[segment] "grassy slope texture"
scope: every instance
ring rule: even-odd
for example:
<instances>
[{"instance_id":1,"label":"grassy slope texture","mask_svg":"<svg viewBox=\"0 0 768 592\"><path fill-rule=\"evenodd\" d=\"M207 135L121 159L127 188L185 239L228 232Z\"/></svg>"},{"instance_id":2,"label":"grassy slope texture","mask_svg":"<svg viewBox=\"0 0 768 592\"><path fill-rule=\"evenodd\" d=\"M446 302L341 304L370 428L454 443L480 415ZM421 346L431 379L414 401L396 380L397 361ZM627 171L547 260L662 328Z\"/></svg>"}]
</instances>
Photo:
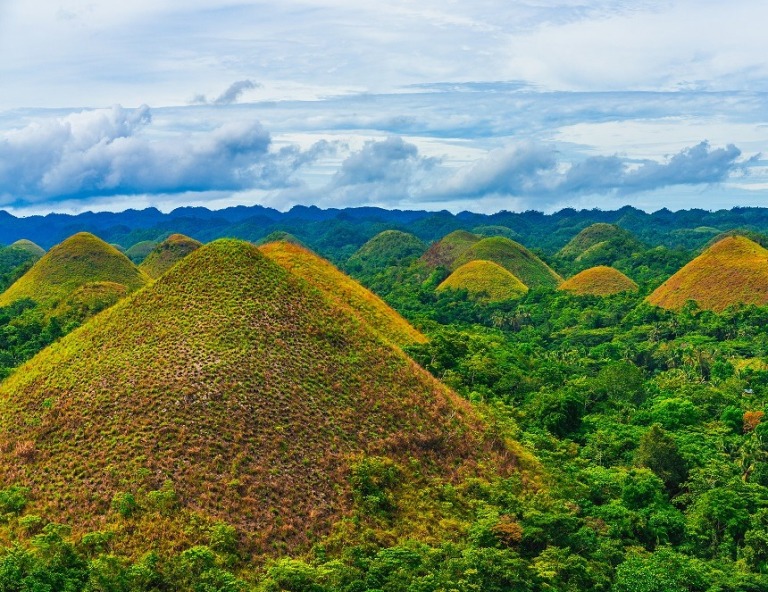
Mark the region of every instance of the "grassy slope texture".
<instances>
[{"instance_id":1,"label":"grassy slope texture","mask_svg":"<svg viewBox=\"0 0 768 592\"><path fill-rule=\"evenodd\" d=\"M382 270L386 267L400 265L422 255L427 247L422 241L412 234L396 230L387 230L378 234L365 243L348 261L349 268L367 274L375 273Z\"/></svg>"},{"instance_id":2,"label":"grassy slope texture","mask_svg":"<svg viewBox=\"0 0 768 592\"><path fill-rule=\"evenodd\" d=\"M637 291L638 287L636 283L619 271L611 267L605 266L597 266L583 271L566 280L558 289L578 295L606 296L628 291Z\"/></svg>"},{"instance_id":3,"label":"grassy slope texture","mask_svg":"<svg viewBox=\"0 0 768 592\"><path fill-rule=\"evenodd\" d=\"M602 223L595 223L582 230L574 237L558 252L558 256L565 259L576 259L590 249L598 245L609 241L628 240L636 243L637 241L630 232L614 224Z\"/></svg>"},{"instance_id":4,"label":"grassy slope texture","mask_svg":"<svg viewBox=\"0 0 768 592\"><path fill-rule=\"evenodd\" d=\"M481 240L481 237L464 230L457 230L447 235L437 242L431 245L422 257L422 261L433 267L440 267L453 268L456 260L459 257L474 244Z\"/></svg>"},{"instance_id":5,"label":"grassy slope texture","mask_svg":"<svg viewBox=\"0 0 768 592\"><path fill-rule=\"evenodd\" d=\"M459 290L466 289L470 296L484 301L495 302L522 297L529 289L516 277L498 264L489 261L477 260L465 264L460 267L438 286L437 290L450 289Z\"/></svg>"},{"instance_id":6,"label":"grassy slope texture","mask_svg":"<svg viewBox=\"0 0 768 592\"><path fill-rule=\"evenodd\" d=\"M44 250L33 242L25 239L21 239L8 246L0 248L0 290L4 290L14 282L45 254Z\"/></svg>"},{"instance_id":7,"label":"grassy slope texture","mask_svg":"<svg viewBox=\"0 0 768 592\"><path fill-rule=\"evenodd\" d=\"M503 237L490 237L482 240L469 247L456 261L453 266L457 267L474 260L485 260L495 262L511 273L530 288L555 288L564 280L544 262L519 243Z\"/></svg>"},{"instance_id":8,"label":"grassy slope texture","mask_svg":"<svg viewBox=\"0 0 768 592\"><path fill-rule=\"evenodd\" d=\"M312 286L264 256L256 247L240 241L219 240L198 249L150 286L135 293L39 354L0 386L0 483L27 485L36 499L34 513L74 525L76 529L102 527L115 492L153 490L172 479L178 508L156 523L119 522L112 545L165 549L195 529L189 525L215 519L233 524L249 550L288 552L303 548L352 507L349 467L366 455L387 456L412 475L416 487L430 479L448 482L460 475L478 474L478 462L509 471L515 460L491 435L469 405Z\"/></svg>"},{"instance_id":9,"label":"grassy slope texture","mask_svg":"<svg viewBox=\"0 0 768 592\"><path fill-rule=\"evenodd\" d=\"M718 241L668 279L647 298L649 302L664 308L678 310L689 300L695 300L700 308L715 311L720 311L733 304L741 303L768 304L768 251L756 243L742 236L731 236Z\"/></svg>"},{"instance_id":10,"label":"grassy slope texture","mask_svg":"<svg viewBox=\"0 0 768 592\"><path fill-rule=\"evenodd\" d=\"M158 278L180 260L201 246L200 242L184 235L180 234L173 234L154 248L146 257L138 267L150 277L154 279Z\"/></svg>"},{"instance_id":11,"label":"grassy slope texture","mask_svg":"<svg viewBox=\"0 0 768 592\"><path fill-rule=\"evenodd\" d=\"M329 262L303 247L288 242L276 242L259 247L263 253L283 267L312 284L319 289L338 306L343 308L367 324L374 330L393 343L400 346L417 343L425 343L427 339L381 299L339 270Z\"/></svg>"},{"instance_id":12,"label":"grassy slope texture","mask_svg":"<svg viewBox=\"0 0 768 592\"><path fill-rule=\"evenodd\" d=\"M0 296L0 306L6 306L22 298L29 298L45 307L53 307L74 290L85 284L93 282L112 282L124 285L130 292L146 284L147 277L124 255L100 239L88 233L78 233L49 250L35 265Z\"/></svg>"}]
</instances>

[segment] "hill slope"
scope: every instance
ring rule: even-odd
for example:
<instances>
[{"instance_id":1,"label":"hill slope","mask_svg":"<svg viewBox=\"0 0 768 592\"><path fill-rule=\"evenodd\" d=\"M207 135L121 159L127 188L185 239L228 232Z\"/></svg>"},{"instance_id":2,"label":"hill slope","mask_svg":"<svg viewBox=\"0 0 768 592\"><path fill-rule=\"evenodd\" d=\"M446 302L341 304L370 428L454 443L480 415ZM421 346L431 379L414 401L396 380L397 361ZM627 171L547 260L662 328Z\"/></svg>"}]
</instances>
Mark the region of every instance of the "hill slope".
<instances>
[{"instance_id":1,"label":"hill slope","mask_svg":"<svg viewBox=\"0 0 768 592\"><path fill-rule=\"evenodd\" d=\"M455 271L438 286L437 290L443 290L448 288L456 290L466 289L471 296L485 301L496 302L521 297L529 290L521 281L508 271L499 265L489 261L477 260L464 264Z\"/></svg>"},{"instance_id":2,"label":"hill slope","mask_svg":"<svg viewBox=\"0 0 768 592\"><path fill-rule=\"evenodd\" d=\"M4 291L28 270L36 262L45 254L44 250L33 242L22 239L8 246L0 248L0 291Z\"/></svg>"},{"instance_id":3,"label":"hill slope","mask_svg":"<svg viewBox=\"0 0 768 592\"><path fill-rule=\"evenodd\" d=\"M440 267L453 268L456 260L459 257L474 244L481 240L481 237L464 230L457 230L447 235L437 242L431 245L422 257L422 261L432 267Z\"/></svg>"},{"instance_id":4,"label":"hill slope","mask_svg":"<svg viewBox=\"0 0 768 592\"><path fill-rule=\"evenodd\" d=\"M720 311L730 305L741 303L764 304L768 303L768 251L756 243L742 236L729 236L714 244L668 279L647 298L650 303L668 309L679 309L689 300L695 300L701 309Z\"/></svg>"},{"instance_id":5,"label":"hill slope","mask_svg":"<svg viewBox=\"0 0 768 592\"><path fill-rule=\"evenodd\" d=\"M147 255L138 267L149 276L154 279L158 278L180 260L201 246L203 245L198 241L181 234L173 234L158 245Z\"/></svg>"},{"instance_id":6,"label":"hill slope","mask_svg":"<svg viewBox=\"0 0 768 592\"><path fill-rule=\"evenodd\" d=\"M296 275L304 279L320 290L338 306L345 309L367 324L374 330L393 343L401 346L416 343L425 343L427 339L381 299L336 268L331 263L308 250L292 243L277 242L258 247L266 256Z\"/></svg>"},{"instance_id":7,"label":"hill slope","mask_svg":"<svg viewBox=\"0 0 768 592\"><path fill-rule=\"evenodd\" d=\"M469 247L455 262L453 266L458 267L473 260L485 260L495 262L508 271L530 288L555 288L563 281L561 277L545 263L522 245L510 239L502 237L491 237L483 239Z\"/></svg>"},{"instance_id":8,"label":"hill slope","mask_svg":"<svg viewBox=\"0 0 768 592\"><path fill-rule=\"evenodd\" d=\"M92 282L112 282L124 285L130 292L144 285L148 278L124 255L100 239L88 233L78 233L51 249L28 271L0 296L0 306L4 306L23 298L29 298L45 307L55 306L58 302L80 286Z\"/></svg>"},{"instance_id":9,"label":"hill slope","mask_svg":"<svg viewBox=\"0 0 768 592\"><path fill-rule=\"evenodd\" d=\"M221 519L235 526L251 551L302 549L351 508L350 467L367 455L387 456L405 471L416 471L415 480L449 480L457 474L475 474L478 462L511 468L505 447L484 436L484 425L469 406L396 349L383 343L366 325L331 303L322 293L261 254L252 244L222 239L196 250L153 284L132 295L39 354L0 386L0 483L27 485L37 500L34 512L82 528L101 527L116 492L154 490L170 479L159 501L167 500L159 523L121 522L111 545L119 546L133 539L163 549L198 523Z\"/></svg>"},{"instance_id":10,"label":"hill slope","mask_svg":"<svg viewBox=\"0 0 768 592\"><path fill-rule=\"evenodd\" d=\"M630 232L614 224L602 223L595 223L583 229L575 236L559 251L557 255L562 258L569 259L575 259L580 256L586 251L596 245L610 241L625 240L636 240Z\"/></svg>"},{"instance_id":11,"label":"hill slope","mask_svg":"<svg viewBox=\"0 0 768 592\"><path fill-rule=\"evenodd\" d=\"M603 266L598 266L583 271L570 278L560 285L558 289L580 295L606 296L627 291L637 291L638 287L636 283L619 271L611 267Z\"/></svg>"}]
</instances>

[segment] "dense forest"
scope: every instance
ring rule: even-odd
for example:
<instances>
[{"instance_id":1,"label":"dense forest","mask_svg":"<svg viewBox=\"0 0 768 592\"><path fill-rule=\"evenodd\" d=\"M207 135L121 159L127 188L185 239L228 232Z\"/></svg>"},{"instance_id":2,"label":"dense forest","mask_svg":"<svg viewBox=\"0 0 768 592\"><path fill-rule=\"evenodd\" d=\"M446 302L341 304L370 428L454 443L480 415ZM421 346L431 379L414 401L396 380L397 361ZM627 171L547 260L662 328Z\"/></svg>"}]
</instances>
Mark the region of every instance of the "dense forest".
<instances>
[{"instance_id":1,"label":"dense forest","mask_svg":"<svg viewBox=\"0 0 768 592\"><path fill-rule=\"evenodd\" d=\"M9 243L24 238L52 247L31 229L52 222L62 239L76 231L93 230L106 244L81 235L33 260L10 258L0 276L22 296L0 307L1 412L18 414L0 425L2 455L52 472L5 469L0 499L0 590L399 591L662 592L760 592L768 589L768 400L768 252L761 232L768 231L768 209L644 213L636 210L480 215L372 210L326 211L298 207L288 213L242 208L226 211L143 212L1 221ZM183 485L136 470L109 499L42 499L53 487L33 484L62 478L50 467L62 467L77 481L81 470L24 440L10 441L10 433L36 433L41 443L70 410L55 403L65 387L35 373L56 373L59 358L76 366L84 352L71 351L86 338L112 352L144 339L137 328L115 338L124 317L136 328L151 306L162 312L237 309L237 303L219 302L209 283L237 291L222 278L230 261L260 295L259 278L270 276L264 299L285 274L272 261L301 278L281 297L290 300L310 283L306 298L297 296L291 310L345 310L336 322L302 325L301 315L287 319L331 346L311 350L314 357L342 349L346 355L327 364L376 369L370 376L389 392L370 407L397 424L396 399L425 409L426 419L408 419L411 431L442 415L405 393L428 383L392 370L402 352L469 403L465 425L485 427L472 443L484 453L445 448L439 441L398 441L392 452L357 455L335 491L349 499L349 509L320 534L286 531L255 552L254 538L234 512L229 519L193 512ZM124 269L120 280L109 275L80 278L63 292L58 278L47 293L28 276L94 246L107 271L128 263L167 257L181 241L176 231L205 242L226 234L265 245L255 254L233 241L213 252L191 240L177 254L185 269L166 261L153 288L148 266ZM96 530L63 519L70 504L84 504L101 512ZM307 249L327 258L402 315L413 327L402 326L377 299ZM242 513L245 469L221 499ZM301 356L309 345L284 341L278 323L271 346ZM29 404L12 401L39 387L47 385ZM22 363L59 339L62 347L47 350L16 372ZM275 459L291 445L275 435ZM76 435L79 423L99 420L87 414L71 422ZM348 387L337 383L323 386L331 395ZM393 354L380 352L378 342L395 344ZM132 361L109 361L117 374ZM140 392L142 377L131 373L132 388ZM230 372L221 384L248 379ZM354 332L367 323L375 328L373 335ZM291 465L303 476L310 460ZM293 396L313 398L304 385ZM280 509L257 507L253 511L277 514ZM164 304L172 291L178 309ZM391 426L364 426L373 434ZM195 215L209 220L201 231ZM499 470L506 458L513 470Z\"/></svg>"}]
</instances>

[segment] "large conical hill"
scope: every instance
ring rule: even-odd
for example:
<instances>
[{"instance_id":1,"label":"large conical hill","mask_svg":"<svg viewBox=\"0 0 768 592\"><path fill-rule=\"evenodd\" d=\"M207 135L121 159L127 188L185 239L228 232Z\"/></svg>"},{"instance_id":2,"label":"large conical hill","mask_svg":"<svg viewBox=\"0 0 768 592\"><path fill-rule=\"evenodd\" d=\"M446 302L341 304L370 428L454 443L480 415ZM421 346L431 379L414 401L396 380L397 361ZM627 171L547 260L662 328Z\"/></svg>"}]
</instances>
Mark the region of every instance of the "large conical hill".
<instances>
[{"instance_id":1,"label":"large conical hill","mask_svg":"<svg viewBox=\"0 0 768 592\"><path fill-rule=\"evenodd\" d=\"M320 290L338 306L343 308L367 324L375 331L393 343L400 346L426 342L426 338L380 298L339 270L331 263L299 245L285 242L276 242L258 247L265 255L294 274L302 278Z\"/></svg>"},{"instance_id":2,"label":"large conical hill","mask_svg":"<svg viewBox=\"0 0 768 592\"><path fill-rule=\"evenodd\" d=\"M50 250L30 269L0 296L0 306L6 306L20 299L28 298L45 307L53 307L74 290L88 283L95 282L112 282L126 286L128 292L137 289L145 284L148 278L125 255L92 234L83 232L72 236Z\"/></svg>"},{"instance_id":3,"label":"large conical hill","mask_svg":"<svg viewBox=\"0 0 768 592\"><path fill-rule=\"evenodd\" d=\"M457 230L450 233L430 246L421 258L426 264L432 267L444 267L449 269L454 268L456 260L467 250L473 245L481 240L480 236L464 230Z\"/></svg>"},{"instance_id":4,"label":"large conical hill","mask_svg":"<svg viewBox=\"0 0 768 592\"><path fill-rule=\"evenodd\" d=\"M578 295L606 296L628 291L638 291L638 285L624 274L614 268L606 266L597 266L583 271L570 278L560 285L558 289Z\"/></svg>"},{"instance_id":5,"label":"large conical hill","mask_svg":"<svg viewBox=\"0 0 768 592\"><path fill-rule=\"evenodd\" d=\"M360 247L347 262L349 268L363 274L372 274L387 267L405 264L422 255L427 247L425 243L412 234L396 230L386 230L376 235Z\"/></svg>"},{"instance_id":6,"label":"large conical hill","mask_svg":"<svg viewBox=\"0 0 768 592\"><path fill-rule=\"evenodd\" d=\"M201 246L200 242L187 236L180 234L173 234L158 245L147 255L138 267L149 276L154 279L158 278L180 260Z\"/></svg>"},{"instance_id":7,"label":"large conical hill","mask_svg":"<svg viewBox=\"0 0 768 592\"><path fill-rule=\"evenodd\" d=\"M438 286L438 290L452 289L457 290L467 290L471 297L490 302L497 302L521 297L527 293L528 289L521 281L508 271L499 265L490 261L476 260L463 265L456 270Z\"/></svg>"},{"instance_id":8,"label":"large conical hill","mask_svg":"<svg viewBox=\"0 0 768 592\"><path fill-rule=\"evenodd\" d=\"M365 457L387 458L400 468L402 481L449 483L459 475L479 475L490 466L504 474L515 461L468 405L343 308L336 306L317 289L264 256L256 247L240 241L220 240L199 248L151 285L131 295L39 354L0 385L0 484L27 486L35 501L28 511L74 526L76 532L103 528L108 516L116 516L112 501L127 493L161 492L150 500L162 513L158 523L140 523L141 514L119 519L110 544L118 550L135 539L166 550L176 536L201 544L194 534L199 525L219 521L233 525L247 548L254 552L305 549L352 508L350 470Z\"/></svg>"},{"instance_id":9,"label":"large conical hill","mask_svg":"<svg viewBox=\"0 0 768 592\"><path fill-rule=\"evenodd\" d=\"M473 260L483 260L495 262L508 271L530 288L555 288L562 282L562 278L543 261L523 246L515 241L502 237L490 237L481 240L468 248L455 262L453 266L458 267Z\"/></svg>"},{"instance_id":10,"label":"large conical hill","mask_svg":"<svg viewBox=\"0 0 768 592\"><path fill-rule=\"evenodd\" d=\"M701 309L720 311L731 305L741 303L762 305L768 303L768 250L747 238L742 236L728 236L714 244L682 268L654 291L648 298L649 303L665 308L676 310L681 308L690 300L695 301Z\"/></svg>"}]
</instances>

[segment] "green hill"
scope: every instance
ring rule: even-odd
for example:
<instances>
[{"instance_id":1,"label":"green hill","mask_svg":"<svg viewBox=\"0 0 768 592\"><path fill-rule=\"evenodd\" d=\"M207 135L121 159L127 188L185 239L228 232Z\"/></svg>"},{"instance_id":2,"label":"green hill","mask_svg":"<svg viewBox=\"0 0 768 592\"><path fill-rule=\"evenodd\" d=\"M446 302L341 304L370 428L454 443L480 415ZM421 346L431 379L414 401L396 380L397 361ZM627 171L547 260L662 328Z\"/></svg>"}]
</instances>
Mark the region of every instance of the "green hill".
<instances>
[{"instance_id":1,"label":"green hill","mask_svg":"<svg viewBox=\"0 0 768 592\"><path fill-rule=\"evenodd\" d=\"M431 245L421 258L423 262L432 267L440 267L453 268L456 261L464 252L477 242L481 240L481 237L464 230L457 230L447 235L437 242Z\"/></svg>"},{"instance_id":2,"label":"green hill","mask_svg":"<svg viewBox=\"0 0 768 592\"><path fill-rule=\"evenodd\" d=\"M45 254L44 250L33 242L23 239L13 243L8 246L0 248L0 291L4 291L28 270Z\"/></svg>"},{"instance_id":3,"label":"green hill","mask_svg":"<svg viewBox=\"0 0 768 592\"><path fill-rule=\"evenodd\" d=\"M125 251L125 255L133 262L138 265L158 246L159 242L154 240L145 240L134 244Z\"/></svg>"},{"instance_id":4,"label":"green hill","mask_svg":"<svg viewBox=\"0 0 768 592\"><path fill-rule=\"evenodd\" d=\"M41 247L35 243L29 240L25 239L20 239L8 246L11 248L17 249L23 251L24 251L32 255L38 259L44 255L46 251Z\"/></svg>"},{"instance_id":5,"label":"green hill","mask_svg":"<svg viewBox=\"0 0 768 592\"><path fill-rule=\"evenodd\" d=\"M211 526L226 523L248 553L292 553L307 549L358 504L399 508L388 524L389 533L405 522L419 525L427 508L431 512L429 533L438 528L451 503L425 496L426 486L450 493L450 483L464 477L509 474L516 461L496 432L489 432L470 406L332 300L243 241L219 240L199 248L151 285L131 295L39 354L0 385L0 484L28 487L32 501L27 511L73 527L75 533L98 530L113 552L175 551L210 542ZM386 499L374 494L385 486Z\"/></svg>"},{"instance_id":6,"label":"green hill","mask_svg":"<svg viewBox=\"0 0 768 592\"><path fill-rule=\"evenodd\" d=\"M52 248L28 271L0 296L0 306L6 306L21 298L28 298L45 307L53 307L74 290L87 283L96 282L112 282L124 285L130 291L137 289L145 284L148 278L124 255L100 239L88 233L78 233Z\"/></svg>"},{"instance_id":7,"label":"green hill","mask_svg":"<svg viewBox=\"0 0 768 592\"><path fill-rule=\"evenodd\" d=\"M557 254L558 258L578 262L583 265L592 266L609 265L620 259L628 257L645 249L644 245L630 232L614 224L597 223L589 226L580 232L566 244Z\"/></svg>"},{"instance_id":8,"label":"green hill","mask_svg":"<svg viewBox=\"0 0 768 592\"><path fill-rule=\"evenodd\" d=\"M274 231L254 243L259 246L273 242L281 241L296 244L301 246L305 246L303 242L294 235L285 231L277 230L279 231Z\"/></svg>"},{"instance_id":9,"label":"green hill","mask_svg":"<svg viewBox=\"0 0 768 592\"><path fill-rule=\"evenodd\" d=\"M438 286L438 290L450 289L459 290L466 289L471 297L490 302L496 302L521 297L529 290L521 281L508 271L499 265L490 261L476 260L463 265L456 270Z\"/></svg>"},{"instance_id":10,"label":"green hill","mask_svg":"<svg viewBox=\"0 0 768 592\"><path fill-rule=\"evenodd\" d=\"M396 230L387 230L378 234L365 243L347 262L347 266L350 270L363 275L371 275L388 267L406 264L419 257L424 253L427 247L425 243L412 234Z\"/></svg>"},{"instance_id":11,"label":"green hill","mask_svg":"<svg viewBox=\"0 0 768 592\"><path fill-rule=\"evenodd\" d=\"M544 262L519 243L503 237L492 237L483 239L469 247L454 263L455 268L471 261L480 260L492 261L504 268L521 281L529 288L555 288L562 282L562 278Z\"/></svg>"},{"instance_id":12,"label":"green hill","mask_svg":"<svg viewBox=\"0 0 768 592\"><path fill-rule=\"evenodd\" d=\"M649 303L665 308L677 310L683 307L688 300L693 300L703 309L721 311L731 305L740 303L764 305L768 303L768 250L744 236L727 236L710 247L686 265L655 290L648 298Z\"/></svg>"},{"instance_id":13,"label":"green hill","mask_svg":"<svg viewBox=\"0 0 768 592\"><path fill-rule=\"evenodd\" d=\"M399 346L426 342L426 338L381 299L335 267L329 262L303 247L286 242L277 242L259 247L262 252L277 263L322 291L335 305L345 309L367 324L375 331Z\"/></svg>"},{"instance_id":14,"label":"green hill","mask_svg":"<svg viewBox=\"0 0 768 592\"><path fill-rule=\"evenodd\" d=\"M483 226L478 226L472 229L472 232L477 235L484 237L501 236L514 240L519 240L521 237L519 233L505 226L497 225L485 225Z\"/></svg>"},{"instance_id":15,"label":"green hill","mask_svg":"<svg viewBox=\"0 0 768 592\"><path fill-rule=\"evenodd\" d=\"M570 278L560 285L558 289L580 295L606 296L628 291L637 291L638 287L636 283L619 271L613 268L605 266L598 266L583 271Z\"/></svg>"},{"instance_id":16,"label":"green hill","mask_svg":"<svg viewBox=\"0 0 768 592\"><path fill-rule=\"evenodd\" d=\"M150 277L154 279L158 278L180 260L201 246L200 242L181 234L173 234L158 245L145 257L139 267L143 271Z\"/></svg>"}]
</instances>

